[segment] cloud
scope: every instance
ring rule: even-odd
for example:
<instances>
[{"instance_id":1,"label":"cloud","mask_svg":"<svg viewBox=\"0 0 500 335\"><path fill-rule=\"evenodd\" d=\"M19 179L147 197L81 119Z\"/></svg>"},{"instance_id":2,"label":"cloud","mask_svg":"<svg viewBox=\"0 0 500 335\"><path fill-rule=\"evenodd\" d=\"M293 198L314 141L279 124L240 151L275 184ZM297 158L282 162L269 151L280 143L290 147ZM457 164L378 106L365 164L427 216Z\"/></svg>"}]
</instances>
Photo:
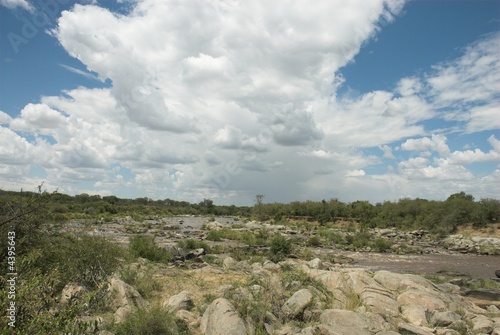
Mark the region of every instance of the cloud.
<instances>
[{"instance_id":1,"label":"cloud","mask_svg":"<svg viewBox=\"0 0 500 335\"><path fill-rule=\"evenodd\" d=\"M380 149L384 152L383 157L390 159L396 159L396 158L392 152L392 150L390 146L383 144L385 145L380 146Z\"/></svg>"},{"instance_id":2,"label":"cloud","mask_svg":"<svg viewBox=\"0 0 500 335\"><path fill-rule=\"evenodd\" d=\"M35 8L26 0L0 0L0 5L1 5L10 9L16 9L14 8L20 7L30 12L34 12Z\"/></svg>"},{"instance_id":3,"label":"cloud","mask_svg":"<svg viewBox=\"0 0 500 335\"><path fill-rule=\"evenodd\" d=\"M486 36L466 48L463 55L457 59L436 65L433 72L426 77L426 81L429 86L428 94L432 97L434 106L444 109L444 117L448 120L466 122L465 133L471 133L486 130L498 129L500 125L495 113L500 105L500 94L499 90L500 84L500 33L497 32Z\"/></svg>"},{"instance_id":4,"label":"cloud","mask_svg":"<svg viewBox=\"0 0 500 335\"><path fill-rule=\"evenodd\" d=\"M275 115L271 122L270 127L273 133L273 137L276 143L286 146L301 146L321 139L323 136L322 132L317 127L311 114L305 111L294 110L281 113Z\"/></svg>"},{"instance_id":5,"label":"cloud","mask_svg":"<svg viewBox=\"0 0 500 335\"><path fill-rule=\"evenodd\" d=\"M13 119L9 124L11 129L18 131L30 132L35 133L40 133L45 135L49 135L53 133L55 129L59 128L67 122L66 117L57 111L44 104L34 104L30 103L23 108L20 113L20 117Z\"/></svg>"},{"instance_id":6,"label":"cloud","mask_svg":"<svg viewBox=\"0 0 500 335\"><path fill-rule=\"evenodd\" d=\"M79 69L72 67L68 65L62 64L58 64L62 67L68 70L69 71L82 76L88 79L99 80L99 78L91 73L83 71Z\"/></svg>"},{"instance_id":7,"label":"cloud","mask_svg":"<svg viewBox=\"0 0 500 335\"><path fill-rule=\"evenodd\" d=\"M3 124L8 124L12 120L11 116L0 110L0 125Z\"/></svg>"},{"instance_id":8,"label":"cloud","mask_svg":"<svg viewBox=\"0 0 500 335\"><path fill-rule=\"evenodd\" d=\"M402 150L412 151L410 150L421 151L425 151L430 150L438 152L442 156L447 158L450 154L450 149L446 143L447 139L444 135L432 135L432 138L426 137L415 139L410 139L405 141L401 146Z\"/></svg>"},{"instance_id":9,"label":"cloud","mask_svg":"<svg viewBox=\"0 0 500 335\"><path fill-rule=\"evenodd\" d=\"M30 176L29 167L36 165L46 173L50 183L64 192L98 191L106 194L123 192L156 198L174 198L193 201L209 198L228 203L250 204L255 194L265 194L268 201L287 201L338 197L346 201L357 200L363 195L374 201L408 195L439 198L461 186L465 190L477 190L479 195L492 195L484 183L499 179L497 171L475 176L466 166L475 162L491 162L498 159L498 139L490 137L491 150L450 151L444 129L433 129L432 122L439 118L446 128L452 123L465 133L499 128L494 114L498 96L496 73L498 66L492 35L469 46L460 58L439 64L427 74L404 77L394 84L394 90L366 92L347 97L338 93L344 79L338 74L341 68L353 62L361 47L376 36L381 27L395 18L402 9L404 1L317 1L313 7L306 1L287 2L271 1L205 1L194 7L188 2L145 0L133 4L126 14L113 12L97 5L77 5L61 14L53 34L68 53L81 62L90 73L62 65L70 71L112 83L109 88L92 89L83 87L65 91L59 96L43 96L40 102L26 105L17 116L0 115L2 147L0 171L8 181L18 179L24 186L39 179ZM25 170L9 168L15 164Z\"/></svg>"}]
</instances>

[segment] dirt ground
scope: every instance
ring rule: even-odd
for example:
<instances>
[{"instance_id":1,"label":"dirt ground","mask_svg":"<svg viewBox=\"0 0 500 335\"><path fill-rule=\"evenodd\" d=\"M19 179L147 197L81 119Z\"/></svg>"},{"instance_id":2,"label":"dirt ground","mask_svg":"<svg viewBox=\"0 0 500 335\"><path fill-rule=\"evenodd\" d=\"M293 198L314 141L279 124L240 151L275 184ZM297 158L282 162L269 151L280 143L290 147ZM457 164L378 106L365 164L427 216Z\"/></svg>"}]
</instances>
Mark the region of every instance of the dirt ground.
<instances>
[{"instance_id":1,"label":"dirt ground","mask_svg":"<svg viewBox=\"0 0 500 335\"><path fill-rule=\"evenodd\" d=\"M423 275L430 275L437 274L444 271L467 275L473 278L496 278L494 271L500 269L500 256L489 256L470 254L415 254L407 255L372 253L346 252L345 255L355 260L353 265L374 270L386 270L401 273L411 273Z\"/></svg>"}]
</instances>

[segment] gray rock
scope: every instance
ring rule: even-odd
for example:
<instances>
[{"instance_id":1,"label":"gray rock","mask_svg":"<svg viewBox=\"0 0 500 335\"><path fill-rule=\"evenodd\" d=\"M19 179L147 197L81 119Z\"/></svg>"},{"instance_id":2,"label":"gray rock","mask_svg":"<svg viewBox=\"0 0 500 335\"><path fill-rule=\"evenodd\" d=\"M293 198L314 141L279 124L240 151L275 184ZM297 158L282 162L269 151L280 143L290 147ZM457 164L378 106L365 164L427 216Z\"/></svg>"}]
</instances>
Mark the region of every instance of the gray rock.
<instances>
[{"instance_id":1,"label":"gray rock","mask_svg":"<svg viewBox=\"0 0 500 335\"><path fill-rule=\"evenodd\" d=\"M234 268L237 263L237 262L234 258L230 257L226 257L223 261L223 268L229 270Z\"/></svg>"},{"instance_id":2,"label":"gray rock","mask_svg":"<svg viewBox=\"0 0 500 335\"><path fill-rule=\"evenodd\" d=\"M191 326L197 325L198 319L199 318L189 311L185 310L178 310L175 314L176 317L184 321L189 325L193 325Z\"/></svg>"},{"instance_id":3,"label":"gray rock","mask_svg":"<svg viewBox=\"0 0 500 335\"><path fill-rule=\"evenodd\" d=\"M218 298L212 302L203 315L200 326L201 334L208 335L247 335L246 327L243 320L238 315L233 305L226 298Z\"/></svg>"},{"instance_id":4,"label":"gray rock","mask_svg":"<svg viewBox=\"0 0 500 335\"><path fill-rule=\"evenodd\" d=\"M389 291L385 289L379 285L372 285L367 287L361 292L360 296L362 303L366 306L373 312L394 317L399 314L399 307L395 296Z\"/></svg>"},{"instance_id":5,"label":"gray rock","mask_svg":"<svg viewBox=\"0 0 500 335\"><path fill-rule=\"evenodd\" d=\"M447 311L443 312L435 312L431 320L431 323L439 327L446 327L456 321L461 320L461 316L456 313L450 312L451 311Z\"/></svg>"},{"instance_id":6,"label":"gray rock","mask_svg":"<svg viewBox=\"0 0 500 335\"><path fill-rule=\"evenodd\" d=\"M285 303L282 307L282 311L286 317L293 318L301 314L304 310L312 301L313 295L310 290L306 289L301 289L293 294Z\"/></svg>"},{"instance_id":7,"label":"gray rock","mask_svg":"<svg viewBox=\"0 0 500 335\"><path fill-rule=\"evenodd\" d=\"M115 310L115 322L118 323L122 322L126 315L135 310L139 308L143 307L147 305L147 303L137 291L131 286L116 277L112 277L110 280L109 291L112 299L109 305L112 310Z\"/></svg>"},{"instance_id":8,"label":"gray rock","mask_svg":"<svg viewBox=\"0 0 500 335\"><path fill-rule=\"evenodd\" d=\"M436 335L461 335L461 333L455 330L449 329L437 329L436 331Z\"/></svg>"},{"instance_id":9,"label":"gray rock","mask_svg":"<svg viewBox=\"0 0 500 335\"><path fill-rule=\"evenodd\" d=\"M353 334L362 335L368 335L372 333L367 330L368 324L359 314L352 311L347 310L335 309L327 309L322 312L320 316L320 322L331 329L330 334L341 335L349 335Z\"/></svg>"},{"instance_id":10,"label":"gray rock","mask_svg":"<svg viewBox=\"0 0 500 335\"><path fill-rule=\"evenodd\" d=\"M277 271L280 270L280 265L274 263L274 262L267 260L263 263L263 268L267 270L273 271Z\"/></svg>"},{"instance_id":11,"label":"gray rock","mask_svg":"<svg viewBox=\"0 0 500 335\"><path fill-rule=\"evenodd\" d=\"M492 332L494 324L492 320L484 316L477 316L476 318L472 319L473 327L473 332L476 333L484 333L488 334Z\"/></svg>"},{"instance_id":12,"label":"gray rock","mask_svg":"<svg viewBox=\"0 0 500 335\"><path fill-rule=\"evenodd\" d=\"M187 291L183 291L178 294L171 297L166 301L164 302L163 307L164 307L174 313L177 311L182 310L191 310L194 306L194 305L191 292Z\"/></svg>"},{"instance_id":13,"label":"gray rock","mask_svg":"<svg viewBox=\"0 0 500 335\"><path fill-rule=\"evenodd\" d=\"M487 311L490 313L491 313L495 314L500 313L500 309L494 305L491 305L487 307Z\"/></svg>"},{"instance_id":14,"label":"gray rock","mask_svg":"<svg viewBox=\"0 0 500 335\"><path fill-rule=\"evenodd\" d=\"M314 269L321 269L322 267L322 261L318 258L316 258L306 263L309 268Z\"/></svg>"},{"instance_id":15,"label":"gray rock","mask_svg":"<svg viewBox=\"0 0 500 335\"><path fill-rule=\"evenodd\" d=\"M433 333L411 324L405 323L400 323L398 326L398 330L403 333L410 335L433 335Z\"/></svg>"}]
</instances>

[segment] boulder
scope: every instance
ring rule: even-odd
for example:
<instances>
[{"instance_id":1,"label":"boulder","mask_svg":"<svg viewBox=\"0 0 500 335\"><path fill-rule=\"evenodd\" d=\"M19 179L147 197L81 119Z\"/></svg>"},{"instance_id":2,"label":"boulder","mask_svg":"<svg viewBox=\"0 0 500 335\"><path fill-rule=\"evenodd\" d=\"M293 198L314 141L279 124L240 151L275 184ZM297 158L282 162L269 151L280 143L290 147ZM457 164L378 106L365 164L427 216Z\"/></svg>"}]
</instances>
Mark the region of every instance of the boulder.
<instances>
[{"instance_id":1,"label":"boulder","mask_svg":"<svg viewBox=\"0 0 500 335\"><path fill-rule=\"evenodd\" d=\"M176 317L186 322L189 326L194 327L198 326L198 317L189 311L185 310L178 310L175 314Z\"/></svg>"},{"instance_id":2,"label":"boulder","mask_svg":"<svg viewBox=\"0 0 500 335\"><path fill-rule=\"evenodd\" d=\"M473 327L473 332L477 334L478 333L483 333L488 334L492 332L494 324L492 320L484 316L480 315L472 319Z\"/></svg>"},{"instance_id":3,"label":"boulder","mask_svg":"<svg viewBox=\"0 0 500 335\"><path fill-rule=\"evenodd\" d=\"M163 307L169 310L174 313L180 310L188 310L193 309L194 305L191 292L187 291L183 291L178 294L171 297L166 301L164 302Z\"/></svg>"},{"instance_id":4,"label":"boulder","mask_svg":"<svg viewBox=\"0 0 500 335\"><path fill-rule=\"evenodd\" d=\"M354 334L361 335L368 335L372 333L367 330L368 324L359 314L352 311L339 309L327 309L322 312L320 316L320 322L331 329L330 333L337 335L350 335Z\"/></svg>"},{"instance_id":5,"label":"boulder","mask_svg":"<svg viewBox=\"0 0 500 335\"><path fill-rule=\"evenodd\" d=\"M389 291L378 285L373 285L367 287L361 292L360 297L363 304L367 307L373 312L393 317L397 316L399 313L399 307L395 296Z\"/></svg>"},{"instance_id":6,"label":"boulder","mask_svg":"<svg viewBox=\"0 0 500 335\"><path fill-rule=\"evenodd\" d=\"M411 324L405 323L401 323L397 326L401 334L402 333L409 335L433 335L433 333L422 328Z\"/></svg>"},{"instance_id":7,"label":"boulder","mask_svg":"<svg viewBox=\"0 0 500 335\"><path fill-rule=\"evenodd\" d=\"M439 327L446 327L456 321L461 320L461 316L459 314L449 311L445 311L443 312L437 312L432 316L431 323Z\"/></svg>"},{"instance_id":8,"label":"boulder","mask_svg":"<svg viewBox=\"0 0 500 335\"><path fill-rule=\"evenodd\" d=\"M237 263L237 262L234 258L230 257L226 257L223 261L223 268L229 270L234 268Z\"/></svg>"},{"instance_id":9,"label":"boulder","mask_svg":"<svg viewBox=\"0 0 500 335\"><path fill-rule=\"evenodd\" d=\"M111 309L115 310L115 322L118 323L122 322L125 316L131 312L139 308L143 307L147 305L147 303L137 291L131 286L116 277L112 277L110 280L109 290L111 298L110 307Z\"/></svg>"},{"instance_id":10,"label":"boulder","mask_svg":"<svg viewBox=\"0 0 500 335\"><path fill-rule=\"evenodd\" d=\"M203 335L247 335L247 333L244 322L238 315L233 305L226 298L218 298L211 303L204 313L201 321L200 328Z\"/></svg>"},{"instance_id":11,"label":"boulder","mask_svg":"<svg viewBox=\"0 0 500 335\"><path fill-rule=\"evenodd\" d=\"M407 291L406 291L398 296L397 301L404 317L412 324L418 326L427 326L428 324L427 315L429 311L442 310L446 310L446 304L438 297L427 290L422 289L413 288Z\"/></svg>"},{"instance_id":12,"label":"boulder","mask_svg":"<svg viewBox=\"0 0 500 335\"><path fill-rule=\"evenodd\" d=\"M301 314L308 305L312 302L313 296L310 290L306 289L301 289L293 294L285 303L282 307L282 311L285 316L289 318L294 318Z\"/></svg>"},{"instance_id":13,"label":"boulder","mask_svg":"<svg viewBox=\"0 0 500 335\"><path fill-rule=\"evenodd\" d=\"M436 331L436 335L461 335L458 331L450 329L437 329Z\"/></svg>"},{"instance_id":14,"label":"boulder","mask_svg":"<svg viewBox=\"0 0 500 335\"><path fill-rule=\"evenodd\" d=\"M322 261L318 258L316 258L306 263L309 268L312 269L321 269L322 267Z\"/></svg>"}]
</instances>

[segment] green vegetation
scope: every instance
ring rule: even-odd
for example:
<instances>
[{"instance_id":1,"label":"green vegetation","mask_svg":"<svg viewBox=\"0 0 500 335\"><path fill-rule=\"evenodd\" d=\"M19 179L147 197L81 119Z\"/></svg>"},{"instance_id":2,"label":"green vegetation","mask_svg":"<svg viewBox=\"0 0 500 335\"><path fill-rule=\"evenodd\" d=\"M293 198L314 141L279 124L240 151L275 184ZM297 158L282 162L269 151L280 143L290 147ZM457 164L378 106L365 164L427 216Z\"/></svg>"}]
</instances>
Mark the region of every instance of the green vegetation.
<instances>
[{"instance_id":1,"label":"green vegetation","mask_svg":"<svg viewBox=\"0 0 500 335\"><path fill-rule=\"evenodd\" d=\"M184 322L175 319L169 312L162 308L157 306L139 309L127 316L125 320L114 328L113 330L116 335L178 335L189 334L187 331L187 327Z\"/></svg>"},{"instance_id":2,"label":"green vegetation","mask_svg":"<svg viewBox=\"0 0 500 335\"><path fill-rule=\"evenodd\" d=\"M209 251L210 249L207 243L200 241L192 239L187 239L180 241L176 244L185 251L189 251L202 248L206 250L204 251Z\"/></svg>"},{"instance_id":3,"label":"green vegetation","mask_svg":"<svg viewBox=\"0 0 500 335\"><path fill-rule=\"evenodd\" d=\"M15 232L15 238L10 240L6 238L1 238L0 301L3 307L9 301L13 301L7 294L7 274L13 271L17 272L15 291L16 314L15 329L8 324L9 320L5 317L0 319L0 329L5 334L83 334L91 324L80 321L82 316L97 312L105 307L106 278L117 269L124 254L122 250L104 238L84 235L78 236L59 232L56 226L47 224L47 207L53 195L45 193L26 193L22 192L14 196L4 197L0 203L0 230L2 236L8 236L8 232ZM63 305L57 304L62 290L68 283L75 283L85 287L86 291ZM15 248L8 250L8 245ZM15 264L12 258L15 254ZM14 241L10 245L7 241Z\"/></svg>"},{"instance_id":4,"label":"green vegetation","mask_svg":"<svg viewBox=\"0 0 500 335\"><path fill-rule=\"evenodd\" d=\"M155 244L154 240L155 240L154 236L148 235L136 235L129 238L129 249L132 256L145 258L151 261L156 262L168 263L173 259L173 255L165 249L160 248Z\"/></svg>"},{"instance_id":5,"label":"green vegetation","mask_svg":"<svg viewBox=\"0 0 500 335\"><path fill-rule=\"evenodd\" d=\"M270 258L274 261L279 261L283 259L287 256L292 252L292 244L290 240L280 235L275 235L277 236L272 237L270 241Z\"/></svg>"},{"instance_id":6,"label":"green vegetation","mask_svg":"<svg viewBox=\"0 0 500 335\"><path fill-rule=\"evenodd\" d=\"M279 283L266 279L255 277L250 278L248 282L242 286L238 285L232 288L225 293L225 297L233 303L240 316L251 319L255 329L255 334L268 334L264 325L266 323L285 322L287 318L281 308L286 301L298 290L306 288L313 291L319 297L313 301L313 307L320 303L324 305L330 305L333 299L333 295L322 282L309 276L308 274L297 268L284 264L280 276L281 279ZM312 318L320 316L307 313L296 317L295 321L300 327L315 320ZM247 290L247 286L254 289Z\"/></svg>"},{"instance_id":7,"label":"green vegetation","mask_svg":"<svg viewBox=\"0 0 500 335\"><path fill-rule=\"evenodd\" d=\"M160 218L180 214L210 215L210 221L216 221L216 215L241 216L250 219L268 219L271 224L291 226L308 235L289 238L279 234L281 228L248 230L243 224L208 231L206 239L215 242L226 240L238 241L229 246L190 239L179 241L180 255L202 247L209 255L202 257L205 262L222 262L213 253L227 253L239 260L263 262L268 259L278 262L295 253L313 257L312 248L328 247L385 252L392 248L391 242L383 237L376 238L367 228L395 227L402 230L425 229L437 235L445 235L468 223L487 231L488 225L500 222L500 201L493 199L482 199L478 201L464 192L453 194L445 201L431 201L420 199L402 199L397 202L386 202L373 205L363 201L345 203L335 200L316 202L310 201L285 204L264 204L261 196L255 207L217 206L208 198L197 204L167 199L154 201L148 198L122 199L113 196L103 197L83 194L72 197L64 194L42 192L40 185L39 192L0 192L0 234L5 237L0 240L0 301L2 305L9 301L6 275L9 271L9 242L15 241L16 298L17 310L15 331L9 326L7 318L0 318L1 333L26 334L85 334L92 326L91 322L82 322L82 317L105 311L107 302L107 279L113 274L119 274L123 280L136 288L143 297L154 299L163 288L153 275L156 269L174 260L173 253L158 246L153 235L143 235L147 228L162 229ZM270 323L268 311L284 320L279 307L298 289L307 288L315 290L315 303L329 304L332 298L323 286L303 272L282 264L281 289L268 282L253 278L251 284L261 286L262 290L254 291L252 299L236 293L236 288L230 292L232 300L240 313L251 318L256 326L256 334L265 334L264 323ZM117 334L188 334L187 325L159 307L143 308L130 314L122 324L111 328ZM63 225L68 219L79 219L88 226L125 219L127 232L131 235L128 249L121 248L100 236L64 232ZM83 286L84 290L65 305L59 303L63 288L70 283ZM360 306L360 297L352 292L346 292L346 308L355 309ZM470 288L500 289L497 283L485 280L476 282ZM419 252L418 248L398 242L397 252ZM142 226L131 220L152 219ZM208 293L204 298L208 303L216 297ZM309 314L293 321L305 323ZM16 232L11 241L7 237L9 232ZM199 281L199 285L208 285L206 281ZM127 264L145 257L136 264Z\"/></svg>"},{"instance_id":8,"label":"green vegetation","mask_svg":"<svg viewBox=\"0 0 500 335\"><path fill-rule=\"evenodd\" d=\"M154 218L185 214L196 215L210 215L213 221L218 216L237 216L279 222L285 220L302 220L304 229L311 229L310 221L318 222L321 227L340 220L348 222L357 222L363 227L393 227L404 230L417 229L425 229L437 234L446 234L454 231L461 225L472 223L476 227L485 227L489 224L500 222L500 199L481 199L477 202L472 195L461 192L450 195L446 201L434 201L422 199L402 199L396 202L386 202L374 204L364 201L357 201L350 203L344 203L336 199L317 201L293 202L287 204L275 203L265 204L262 195L253 207L243 206L227 206L215 205L211 199L205 199L197 204L169 199L153 200L148 198L122 199L115 196L105 196L82 194L73 196L57 193L48 196L43 193L0 191L0 202L10 202L14 199L26 199L38 195L45 199L44 209L46 219L53 222L59 222L71 219L91 219L96 223L105 222L112 222L113 218L128 216L137 221ZM212 232L209 238L215 241L224 237L218 232Z\"/></svg>"}]
</instances>

